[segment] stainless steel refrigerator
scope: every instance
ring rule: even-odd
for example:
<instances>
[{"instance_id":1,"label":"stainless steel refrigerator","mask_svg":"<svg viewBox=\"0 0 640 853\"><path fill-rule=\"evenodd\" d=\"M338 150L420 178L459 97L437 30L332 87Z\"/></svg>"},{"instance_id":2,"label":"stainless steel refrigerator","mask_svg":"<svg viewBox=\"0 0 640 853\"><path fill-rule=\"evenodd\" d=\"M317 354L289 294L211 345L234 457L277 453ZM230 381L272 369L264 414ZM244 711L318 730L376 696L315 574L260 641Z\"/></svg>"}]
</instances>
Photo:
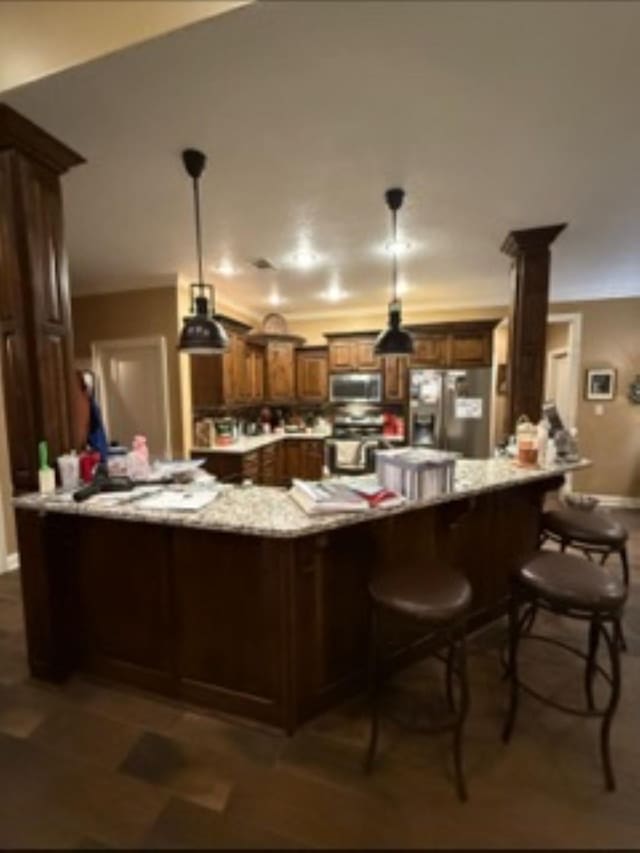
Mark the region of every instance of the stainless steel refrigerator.
<instances>
[{"instance_id":1,"label":"stainless steel refrigerator","mask_svg":"<svg viewBox=\"0 0 640 853\"><path fill-rule=\"evenodd\" d=\"M491 367L480 367L463 370L431 370L413 369L410 373L410 408L409 417L410 443L415 446L431 447L459 452L467 457L482 458L489 456L492 377Z\"/></svg>"}]
</instances>

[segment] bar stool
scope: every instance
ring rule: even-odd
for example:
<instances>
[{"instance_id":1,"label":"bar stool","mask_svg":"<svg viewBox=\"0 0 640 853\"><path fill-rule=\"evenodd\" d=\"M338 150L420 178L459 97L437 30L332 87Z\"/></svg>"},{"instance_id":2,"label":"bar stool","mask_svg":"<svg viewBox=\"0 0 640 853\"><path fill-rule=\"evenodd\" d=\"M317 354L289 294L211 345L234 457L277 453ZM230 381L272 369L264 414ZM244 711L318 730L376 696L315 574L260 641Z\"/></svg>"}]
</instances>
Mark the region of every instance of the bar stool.
<instances>
[{"instance_id":1,"label":"bar stool","mask_svg":"<svg viewBox=\"0 0 640 853\"><path fill-rule=\"evenodd\" d=\"M627 548L628 531L618 522L603 511L567 507L561 509L548 511L542 514L541 537L541 544L548 540L559 543L563 553L568 546L582 551L589 560L593 559L593 555L601 555L600 565L604 565L609 556L614 553L619 554L625 588L629 588L630 576ZM621 626L620 635L620 646L623 651L627 649L624 632Z\"/></svg>"},{"instance_id":2,"label":"bar stool","mask_svg":"<svg viewBox=\"0 0 640 853\"><path fill-rule=\"evenodd\" d=\"M520 689L543 703L569 714L602 720L600 731L600 748L607 791L615 790L615 784L610 755L610 729L619 700L621 684L620 659L620 621L627 591L625 586L610 568L599 566L583 558L568 553L540 552L518 570L514 578L509 610L509 641L507 677L510 681L510 704L503 731L503 742L508 742L512 734L516 718ZM518 667L519 646L522 640L535 640L562 647L585 660L584 687L586 695L586 709L563 705L540 693L520 679ZM589 622L588 649L586 654L573 646L554 638L529 632L527 613L545 610L572 619ZM606 708L597 709L594 702L593 687L596 674L600 674L611 686ZM598 664L597 657L600 638L604 639L609 659L609 671Z\"/></svg>"},{"instance_id":3,"label":"bar stool","mask_svg":"<svg viewBox=\"0 0 640 853\"><path fill-rule=\"evenodd\" d=\"M433 655L445 663L445 685L449 714L435 725L414 727L418 732L427 733L453 731L453 747L456 787L459 800L466 801L467 794L463 770L462 739L463 729L469 706L469 691L467 675L465 642L466 614L471 603L472 591L469 583L464 576L452 570L442 570L433 572L396 574L390 573L375 579L369 585L371 604L371 625L369 667L369 682L371 709L371 722L370 739L365 759L365 772L372 770L377 748L380 715L379 696L383 678L383 656L382 618L385 613L425 628L431 634L437 648L445 647L445 653ZM456 679L459 687L459 696L456 702L455 687Z\"/></svg>"},{"instance_id":4,"label":"bar stool","mask_svg":"<svg viewBox=\"0 0 640 853\"><path fill-rule=\"evenodd\" d=\"M563 552L568 546L582 551L590 560L595 553L601 555L601 565L604 565L610 554L617 553L620 557L625 587L629 586L629 566L627 548L628 532L621 524L607 514L597 510L586 510L567 507L560 509L548 511L542 514L541 544L550 539L559 543Z\"/></svg>"}]
</instances>

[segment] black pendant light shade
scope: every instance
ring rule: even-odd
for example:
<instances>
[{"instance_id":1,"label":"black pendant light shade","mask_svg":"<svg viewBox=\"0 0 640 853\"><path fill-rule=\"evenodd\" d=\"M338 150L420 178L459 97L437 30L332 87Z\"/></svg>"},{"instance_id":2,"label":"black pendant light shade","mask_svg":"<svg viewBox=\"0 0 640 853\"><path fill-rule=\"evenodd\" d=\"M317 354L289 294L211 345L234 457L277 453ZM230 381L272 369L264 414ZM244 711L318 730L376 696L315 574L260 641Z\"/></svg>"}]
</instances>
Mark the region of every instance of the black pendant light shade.
<instances>
[{"instance_id":1,"label":"black pendant light shade","mask_svg":"<svg viewBox=\"0 0 640 853\"><path fill-rule=\"evenodd\" d=\"M388 325L378 336L374 347L376 355L408 355L415 351L412 336L401 326L401 303L397 294L397 211L402 205L405 193L401 188L391 188L385 194L385 200L392 214L393 249L392 254L392 298L389 304Z\"/></svg>"},{"instance_id":2,"label":"black pendant light shade","mask_svg":"<svg viewBox=\"0 0 640 853\"><path fill-rule=\"evenodd\" d=\"M199 191L198 181L206 165L206 157L204 153L195 149L187 149L182 152L183 163L187 174L193 179L194 204L196 235L196 247L198 266L198 282L191 285L191 315L185 318L178 346L179 350L190 354L209 355L217 355L228 349L228 337L223 325L214 318L215 298L213 286L205 284L203 280L202 246Z\"/></svg>"}]
</instances>

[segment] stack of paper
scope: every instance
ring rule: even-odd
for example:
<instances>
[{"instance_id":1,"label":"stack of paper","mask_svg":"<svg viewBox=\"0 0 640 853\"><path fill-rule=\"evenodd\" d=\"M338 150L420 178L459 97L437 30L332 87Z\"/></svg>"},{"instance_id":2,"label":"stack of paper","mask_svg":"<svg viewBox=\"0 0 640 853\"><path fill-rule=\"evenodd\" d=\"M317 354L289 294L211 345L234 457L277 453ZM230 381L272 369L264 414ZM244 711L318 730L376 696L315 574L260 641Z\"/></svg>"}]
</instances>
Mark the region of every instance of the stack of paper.
<instances>
[{"instance_id":1,"label":"stack of paper","mask_svg":"<svg viewBox=\"0 0 640 853\"><path fill-rule=\"evenodd\" d=\"M311 515L340 512L363 512L369 509L369 504L367 500L342 483L336 482L316 482L294 479L289 494L294 501L306 512Z\"/></svg>"}]
</instances>

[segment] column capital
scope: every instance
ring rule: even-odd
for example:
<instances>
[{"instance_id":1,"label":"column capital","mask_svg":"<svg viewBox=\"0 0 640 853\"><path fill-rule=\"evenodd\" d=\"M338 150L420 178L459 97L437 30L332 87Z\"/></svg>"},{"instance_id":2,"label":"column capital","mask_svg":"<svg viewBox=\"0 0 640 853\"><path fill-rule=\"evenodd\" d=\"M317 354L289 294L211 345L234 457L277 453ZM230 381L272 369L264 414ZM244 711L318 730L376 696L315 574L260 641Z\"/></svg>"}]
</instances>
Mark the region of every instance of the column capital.
<instances>
[{"instance_id":1,"label":"column capital","mask_svg":"<svg viewBox=\"0 0 640 853\"><path fill-rule=\"evenodd\" d=\"M551 245L559 234L567 227L567 222L554 225L510 231L507 235L501 247L501 251L513 258L518 257L519 255L546 249Z\"/></svg>"},{"instance_id":2,"label":"column capital","mask_svg":"<svg viewBox=\"0 0 640 853\"><path fill-rule=\"evenodd\" d=\"M0 102L0 151L14 150L37 162L41 165L57 174L62 174L71 168L85 162L83 157L20 114L8 105Z\"/></svg>"}]
</instances>

